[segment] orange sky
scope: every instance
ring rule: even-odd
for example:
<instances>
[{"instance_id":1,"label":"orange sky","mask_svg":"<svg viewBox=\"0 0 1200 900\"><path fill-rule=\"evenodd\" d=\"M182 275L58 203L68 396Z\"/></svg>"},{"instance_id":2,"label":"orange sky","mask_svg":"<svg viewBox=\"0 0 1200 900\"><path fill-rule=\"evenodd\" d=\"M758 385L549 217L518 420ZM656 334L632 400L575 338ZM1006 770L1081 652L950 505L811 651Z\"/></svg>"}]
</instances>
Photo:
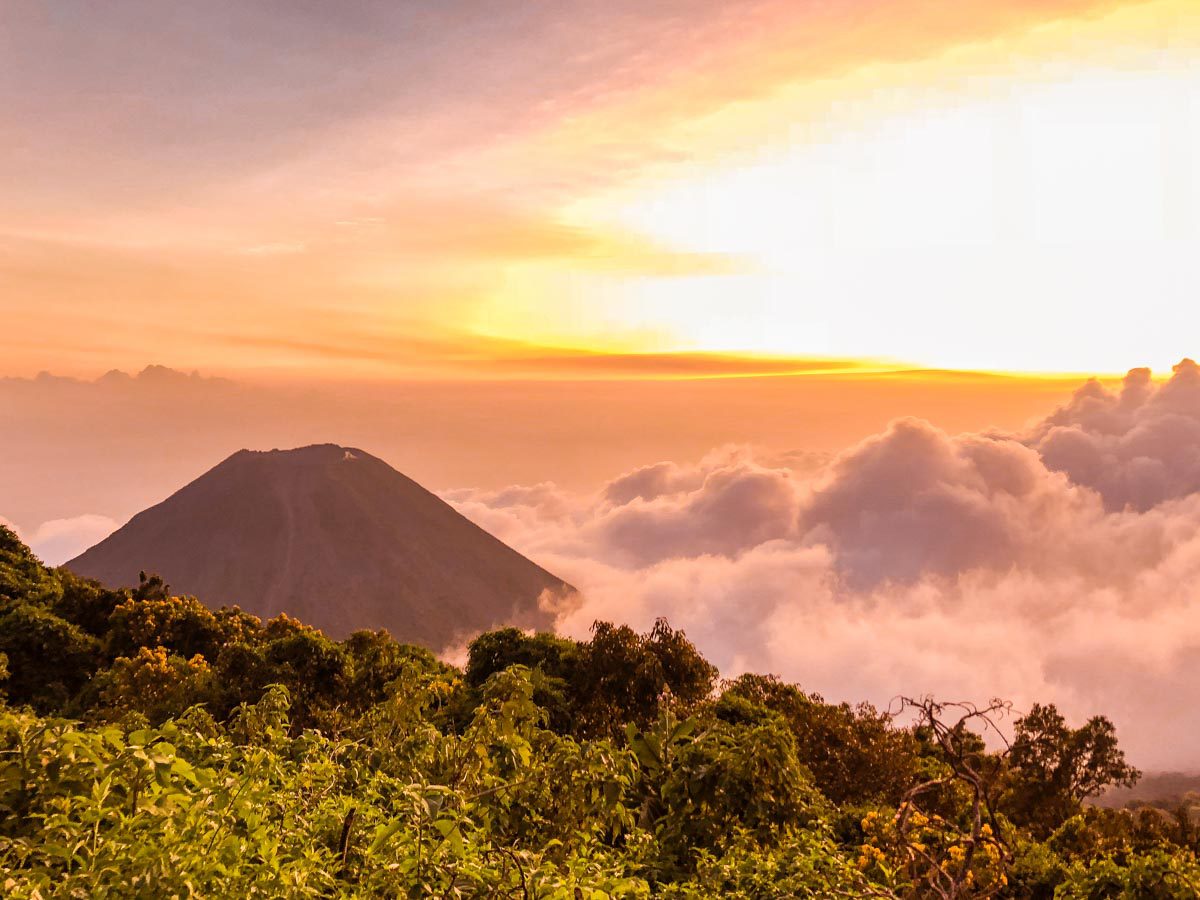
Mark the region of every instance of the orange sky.
<instances>
[{"instance_id":1,"label":"orange sky","mask_svg":"<svg viewBox=\"0 0 1200 900\"><path fill-rule=\"evenodd\" d=\"M898 415L919 416L949 431L1020 430L1064 401L1081 385L1078 377L1033 379L959 373L778 375L752 378L623 379L643 375L640 359L608 377L589 379L488 380L255 386L150 372L136 379L0 381L0 409L7 427L0 429L0 515L30 530L47 521L91 513L121 521L161 499L240 448L270 449L333 441L368 449L433 490L549 482L584 492L625 471L660 460L695 460L724 445L754 446L772 454L798 452L830 456L881 430ZM689 372L720 361L691 358ZM607 369L621 358L601 356L595 362ZM651 372L661 372L669 362L650 360ZM673 372L686 358L669 360Z\"/></svg>"},{"instance_id":2,"label":"orange sky","mask_svg":"<svg viewBox=\"0 0 1200 900\"><path fill-rule=\"evenodd\" d=\"M1200 321L1194 253L1200 207L1200 7L1190 0L1026 0L782 2L571 2L530 5L501 17L487 4L364 4L353 12L215 3L175 10L144 0L70 10L9 1L0 52L0 292L0 375L30 375L40 370L85 376L152 363L271 380L690 375L808 370L826 361L883 360L887 365L1036 372L1120 371L1139 363L1164 368L1187 353Z\"/></svg>"}]
</instances>

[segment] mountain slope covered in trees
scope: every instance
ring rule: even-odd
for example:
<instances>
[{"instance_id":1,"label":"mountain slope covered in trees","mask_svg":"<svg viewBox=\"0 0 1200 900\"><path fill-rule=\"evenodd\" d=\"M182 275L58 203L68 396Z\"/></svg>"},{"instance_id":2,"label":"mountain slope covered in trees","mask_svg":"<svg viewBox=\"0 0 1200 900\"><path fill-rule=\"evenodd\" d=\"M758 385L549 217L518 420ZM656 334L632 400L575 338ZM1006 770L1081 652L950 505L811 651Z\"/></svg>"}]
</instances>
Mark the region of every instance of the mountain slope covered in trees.
<instances>
[{"instance_id":1,"label":"mountain slope covered in trees","mask_svg":"<svg viewBox=\"0 0 1200 900\"><path fill-rule=\"evenodd\" d=\"M562 600L572 588L458 514L448 504L375 457L358 449L326 444L285 451L239 451L161 503L141 513L107 539L66 564L70 570L113 586L132 583L142 570L155 572L180 592L196 596L212 607L235 603L266 619L285 612L340 638L360 628L386 628L394 635L440 649L467 635L502 624L548 628L553 618L538 602Z\"/></svg>"},{"instance_id":2,"label":"mountain slope covered in trees","mask_svg":"<svg viewBox=\"0 0 1200 900\"><path fill-rule=\"evenodd\" d=\"M1072 727L1049 705L1016 717L1011 744L990 750L980 736L1011 711L1001 702L984 709L914 697L901 720L868 706L834 704L766 675L723 680L683 634L661 621L649 634L599 622L586 642L504 628L475 638L462 670L381 631L359 631L337 641L286 615L265 622L236 608L209 609L193 599L171 595L157 576L120 591L41 565L11 531L0 528L0 815L0 883L5 897L314 897L707 898L849 897L1196 898L1200 834L1187 816L1097 809L1084 803L1107 786L1136 780L1103 716Z\"/></svg>"}]
</instances>

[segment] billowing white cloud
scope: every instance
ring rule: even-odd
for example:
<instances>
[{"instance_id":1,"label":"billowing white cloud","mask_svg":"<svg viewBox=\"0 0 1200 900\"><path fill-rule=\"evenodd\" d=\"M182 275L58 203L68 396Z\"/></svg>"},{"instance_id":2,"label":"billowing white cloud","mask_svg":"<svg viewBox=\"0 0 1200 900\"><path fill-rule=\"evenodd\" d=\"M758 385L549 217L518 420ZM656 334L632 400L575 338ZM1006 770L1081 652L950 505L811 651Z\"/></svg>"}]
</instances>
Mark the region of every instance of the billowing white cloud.
<instances>
[{"instance_id":1,"label":"billowing white cloud","mask_svg":"<svg viewBox=\"0 0 1200 900\"><path fill-rule=\"evenodd\" d=\"M583 636L594 619L618 620L645 628L659 615L682 627L728 676L746 670L775 672L833 698L888 703L896 694L932 692L947 698L1007 697L1022 707L1036 700L1055 701L1072 717L1108 713L1137 762L1147 766L1194 766L1200 759L1192 744L1200 731L1200 710L1181 700L1200 671L1200 370L1187 360L1159 387L1145 370L1133 370L1118 394L1089 382L1064 406L1023 434L947 434L920 420L902 419L814 471L809 456L766 456L726 447L693 464L662 462L622 475L591 496L573 495L547 484L494 492L457 491L448 497L462 512L582 589L584 600L559 620L563 631Z\"/></svg>"},{"instance_id":2,"label":"billowing white cloud","mask_svg":"<svg viewBox=\"0 0 1200 900\"><path fill-rule=\"evenodd\" d=\"M1094 381L1084 386L1068 404L1040 424L1027 440L1039 452L1048 467L1066 473L1075 483L1095 489L1103 497L1106 507L1115 511L1127 506L1142 512L1167 499L1184 497L1200 490L1200 366L1188 358L1176 366L1171 379L1156 389L1148 369L1134 369L1126 376L1121 392L1113 394Z\"/></svg>"},{"instance_id":3,"label":"billowing white cloud","mask_svg":"<svg viewBox=\"0 0 1200 900\"><path fill-rule=\"evenodd\" d=\"M5 524L17 533L43 562L52 566L60 565L73 558L105 538L120 527L120 523L108 517L94 514L85 514L79 516L46 521L31 532L19 529L12 523L0 516L0 524Z\"/></svg>"}]
</instances>

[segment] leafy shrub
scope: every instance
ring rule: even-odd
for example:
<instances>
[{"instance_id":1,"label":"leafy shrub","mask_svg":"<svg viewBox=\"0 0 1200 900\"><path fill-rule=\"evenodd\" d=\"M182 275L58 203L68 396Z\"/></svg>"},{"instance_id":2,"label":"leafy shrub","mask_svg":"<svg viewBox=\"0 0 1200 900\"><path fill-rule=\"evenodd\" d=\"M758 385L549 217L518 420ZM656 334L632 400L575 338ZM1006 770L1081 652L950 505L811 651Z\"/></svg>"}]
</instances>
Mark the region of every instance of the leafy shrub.
<instances>
[{"instance_id":1,"label":"leafy shrub","mask_svg":"<svg viewBox=\"0 0 1200 900\"><path fill-rule=\"evenodd\" d=\"M474 640L463 672L382 632L360 632L338 642L286 615L264 623L234 608L213 611L145 573L133 590L114 591L41 565L10 531L0 528L0 712L0 896L16 898L302 897L689 898L1179 898L1200 896L1199 835L1189 815L1093 809L1085 801L1106 785L1136 779L1102 716L1074 729L1049 705L1020 718L1011 753L992 751L972 728L1008 707L905 701L919 721L905 726L867 705L832 704L772 677L746 674L717 691L717 672L682 633L660 620L648 634L601 621L586 642L502 628Z\"/></svg>"}]
</instances>

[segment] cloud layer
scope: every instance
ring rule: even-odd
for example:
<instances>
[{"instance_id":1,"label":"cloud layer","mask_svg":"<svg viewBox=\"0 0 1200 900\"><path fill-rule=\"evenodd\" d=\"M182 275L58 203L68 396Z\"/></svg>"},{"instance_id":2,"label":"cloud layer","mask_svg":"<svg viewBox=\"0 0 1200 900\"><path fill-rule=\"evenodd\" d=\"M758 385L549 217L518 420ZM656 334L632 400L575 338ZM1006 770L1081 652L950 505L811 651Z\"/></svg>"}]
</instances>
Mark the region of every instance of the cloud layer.
<instances>
[{"instance_id":1,"label":"cloud layer","mask_svg":"<svg viewBox=\"0 0 1200 900\"><path fill-rule=\"evenodd\" d=\"M108 517L94 514L86 514L74 517L50 520L43 523L31 532L26 533L1 516L0 523L16 531L40 559L48 565L57 566L73 558L105 538L120 527L120 523Z\"/></svg>"},{"instance_id":2,"label":"cloud layer","mask_svg":"<svg viewBox=\"0 0 1200 900\"><path fill-rule=\"evenodd\" d=\"M723 448L692 464L664 462L630 471L590 496L570 494L550 484L448 494L460 511L583 589L585 600L560 619L564 631L583 635L595 618L616 619L644 627L661 614L686 630L729 676L743 670L773 671L833 698L886 703L898 693L935 692L943 697L1055 701L1076 718L1102 711L1116 720L1124 743L1142 766L1187 766L1198 763L1192 740L1200 731L1200 713L1186 702L1186 689L1200 674L1200 620L1194 605L1194 585L1200 584L1200 368L1186 360L1158 387L1146 370L1132 370L1118 393L1088 382L1068 403L1023 433L948 434L919 419L901 419L827 463L798 454L770 459L743 448Z\"/></svg>"},{"instance_id":3,"label":"cloud layer","mask_svg":"<svg viewBox=\"0 0 1200 900\"><path fill-rule=\"evenodd\" d=\"M1110 511L1128 507L1144 512L1166 500L1185 497L1200 490L1200 366L1186 359L1175 367L1172 378L1159 389L1153 385L1149 369L1130 370L1119 393L1113 394L1094 381L1085 385L1070 402L1035 428L1031 442L1051 469L1064 472L1076 483L1096 489Z\"/></svg>"}]
</instances>

